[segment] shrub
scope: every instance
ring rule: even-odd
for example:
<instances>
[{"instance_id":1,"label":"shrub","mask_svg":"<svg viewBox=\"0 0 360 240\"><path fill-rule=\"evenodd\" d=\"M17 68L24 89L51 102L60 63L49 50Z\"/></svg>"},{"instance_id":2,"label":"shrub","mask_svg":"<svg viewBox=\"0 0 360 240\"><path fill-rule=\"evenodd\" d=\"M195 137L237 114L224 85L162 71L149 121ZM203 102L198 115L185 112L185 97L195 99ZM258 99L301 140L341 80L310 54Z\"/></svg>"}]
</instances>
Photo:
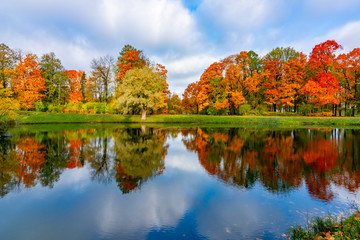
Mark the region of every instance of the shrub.
<instances>
[{"instance_id":1,"label":"shrub","mask_svg":"<svg viewBox=\"0 0 360 240\"><path fill-rule=\"evenodd\" d=\"M300 105L298 109L299 113L301 113L301 115L305 116L309 115L309 114L314 112L314 106L311 104L304 104Z\"/></svg>"},{"instance_id":2,"label":"shrub","mask_svg":"<svg viewBox=\"0 0 360 240\"><path fill-rule=\"evenodd\" d=\"M352 116L353 110L351 109L347 109L345 113L345 116L349 117Z\"/></svg>"},{"instance_id":3,"label":"shrub","mask_svg":"<svg viewBox=\"0 0 360 240\"><path fill-rule=\"evenodd\" d=\"M57 113L61 112L62 108L60 105L57 105L49 104L47 108L47 110L48 112Z\"/></svg>"},{"instance_id":4,"label":"shrub","mask_svg":"<svg viewBox=\"0 0 360 240\"><path fill-rule=\"evenodd\" d=\"M239 115L245 115L249 114L251 110L251 106L248 104L244 104L240 106L239 109Z\"/></svg>"},{"instance_id":5,"label":"shrub","mask_svg":"<svg viewBox=\"0 0 360 240\"><path fill-rule=\"evenodd\" d=\"M360 235L360 211L356 211L358 212L345 218L342 215L338 218L331 216L331 215L323 217L315 217L308 223L307 227L297 226L292 227L288 230L288 234L287 238L292 240L299 239L359 239Z\"/></svg>"},{"instance_id":6,"label":"shrub","mask_svg":"<svg viewBox=\"0 0 360 240\"><path fill-rule=\"evenodd\" d=\"M41 112L45 112L46 110L46 108L44 104L40 101L34 103L35 109L36 111Z\"/></svg>"}]
</instances>

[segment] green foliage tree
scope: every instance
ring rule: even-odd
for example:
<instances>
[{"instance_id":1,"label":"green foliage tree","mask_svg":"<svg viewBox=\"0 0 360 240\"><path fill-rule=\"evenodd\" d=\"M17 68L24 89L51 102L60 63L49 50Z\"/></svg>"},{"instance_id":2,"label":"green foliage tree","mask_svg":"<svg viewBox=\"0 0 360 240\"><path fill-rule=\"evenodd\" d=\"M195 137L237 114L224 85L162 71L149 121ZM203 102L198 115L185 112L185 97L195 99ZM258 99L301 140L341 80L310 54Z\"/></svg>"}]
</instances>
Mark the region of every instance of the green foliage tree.
<instances>
[{"instance_id":1,"label":"green foliage tree","mask_svg":"<svg viewBox=\"0 0 360 240\"><path fill-rule=\"evenodd\" d=\"M65 70L61 63L60 59L56 58L55 54L53 52L42 55L39 65L42 71L42 75L46 82L46 87L47 91L44 93L46 96L45 101L50 104L60 104L64 103L65 98L69 91L68 87L69 85L69 79L65 73Z\"/></svg>"},{"instance_id":2,"label":"green foliage tree","mask_svg":"<svg viewBox=\"0 0 360 240\"><path fill-rule=\"evenodd\" d=\"M181 114L183 111L182 104L181 106L181 101L178 95L176 94L172 94L167 104L168 104L168 112L171 114Z\"/></svg>"},{"instance_id":3,"label":"green foliage tree","mask_svg":"<svg viewBox=\"0 0 360 240\"><path fill-rule=\"evenodd\" d=\"M164 88L164 79L151 68L145 67L140 69L136 68L127 72L118 93L119 97L117 101L117 108L125 114L138 111L141 111L142 115L142 120L146 120L146 114L149 109L155 111L165 106L165 98L163 90Z\"/></svg>"},{"instance_id":4,"label":"green foliage tree","mask_svg":"<svg viewBox=\"0 0 360 240\"><path fill-rule=\"evenodd\" d=\"M16 63L18 59L16 52L6 45L2 43L1 45L0 43L0 81L2 84L4 88L8 87L10 79L9 73L11 73L9 71L15 68Z\"/></svg>"}]
</instances>

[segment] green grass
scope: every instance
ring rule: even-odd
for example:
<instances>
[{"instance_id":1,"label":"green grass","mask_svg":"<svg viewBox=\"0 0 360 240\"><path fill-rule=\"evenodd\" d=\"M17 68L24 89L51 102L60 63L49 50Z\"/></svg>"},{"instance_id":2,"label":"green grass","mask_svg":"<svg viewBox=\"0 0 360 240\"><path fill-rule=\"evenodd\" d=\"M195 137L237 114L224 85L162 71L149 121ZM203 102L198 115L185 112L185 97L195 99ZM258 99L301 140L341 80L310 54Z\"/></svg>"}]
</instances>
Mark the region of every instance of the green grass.
<instances>
[{"instance_id":1,"label":"green grass","mask_svg":"<svg viewBox=\"0 0 360 240\"><path fill-rule=\"evenodd\" d=\"M283 116L219 116L197 115L149 115L146 120L142 121L139 115L122 115L100 114L87 114L65 113L24 112L20 112L17 120L22 124L62 123L156 123L187 124L221 124L234 125L238 124L245 125L249 125L256 124L272 126L307 126L312 125L333 127L340 126L360 126L360 117L313 117Z\"/></svg>"},{"instance_id":2,"label":"green grass","mask_svg":"<svg viewBox=\"0 0 360 240\"><path fill-rule=\"evenodd\" d=\"M351 215L346 218L342 216L338 217L331 216L331 215L323 217L316 217L311 220L305 227L301 226L294 226L289 229L287 238L291 240L296 240L329 239L339 240L348 239L360 239L360 213L358 210L357 213Z\"/></svg>"}]
</instances>

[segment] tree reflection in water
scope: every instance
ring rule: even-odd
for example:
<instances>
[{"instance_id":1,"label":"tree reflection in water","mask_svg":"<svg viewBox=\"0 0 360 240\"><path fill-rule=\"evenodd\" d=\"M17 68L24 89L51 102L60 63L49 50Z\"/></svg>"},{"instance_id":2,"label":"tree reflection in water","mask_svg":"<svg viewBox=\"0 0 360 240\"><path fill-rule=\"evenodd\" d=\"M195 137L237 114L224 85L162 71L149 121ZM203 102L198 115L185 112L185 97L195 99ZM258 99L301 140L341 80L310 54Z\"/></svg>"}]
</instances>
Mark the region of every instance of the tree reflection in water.
<instances>
[{"instance_id":1,"label":"tree reflection in water","mask_svg":"<svg viewBox=\"0 0 360 240\"><path fill-rule=\"evenodd\" d=\"M141 187L143 183L154 177L162 174L165 169L165 159L168 149L167 138L177 138L180 131L183 143L188 150L196 153L201 164L209 174L230 185L246 189L252 188L256 183L260 183L270 192L277 194L286 193L298 188L304 184L313 198L326 202L331 201L334 197L331 186L340 186L353 193L360 188L360 153L358 147L360 140L359 130L331 129L311 129L277 130L234 128L190 128L174 129L152 128L100 128L90 129L40 132L42 131L15 131L13 139L0 141L0 195L4 196L12 191L39 185L53 187L65 170L70 171L89 166L91 179L104 183L109 183L115 179L122 193L128 193Z\"/></svg>"},{"instance_id":2,"label":"tree reflection in water","mask_svg":"<svg viewBox=\"0 0 360 240\"><path fill-rule=\"evenodd\" d=\"M168 145L165 144L167 132L159 130L147 129L141 128L143 129L127 129L122 131L118 131L115 138L115 148L116 156L115 168L117 172L116 179L119 184L119 187L123 193L128 193L133 190L140 187L142 183L155 176L161 175L165 169L164 162L167 151Z\"/></svg>"},{"instance_id":3,"label":"tree reflection in water","mask_svg":"<svg viewBox=\"0 0 360 240\"><path fill-rule=\"evenodd\" d=\"M259 180L268 191L275 193L285 193L301 186L304 180L310 195L316 199L326 202L332 201L334 194L331 189L331 184L344 187L352 193L360 187L360 157L359 152L355 146L360 142L359 130L317 129L278 130L274 131L259 129L251 129L235 128L233 129L186 129L182 131L184 144L189 151L196 152L201 164L209 174L215 176L228 184L242 188L251 188Z\"/></svg>"}]
</instances>

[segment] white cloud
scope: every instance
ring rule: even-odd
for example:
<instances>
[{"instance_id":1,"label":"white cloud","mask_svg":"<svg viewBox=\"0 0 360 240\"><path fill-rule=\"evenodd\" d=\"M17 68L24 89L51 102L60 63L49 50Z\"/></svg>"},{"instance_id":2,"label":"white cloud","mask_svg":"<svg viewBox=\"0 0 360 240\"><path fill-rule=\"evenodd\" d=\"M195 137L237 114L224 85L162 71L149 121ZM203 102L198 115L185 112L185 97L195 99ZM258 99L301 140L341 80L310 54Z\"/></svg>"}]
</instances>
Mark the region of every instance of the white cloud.
<instances>
[{"instance_id":1,"label":"white cloud","mask_svg":"<svg viewBox=\"0 0 360 240\"><path fill-rule=\"evenodd\" d=\"M251 1L245 0L232 0L228 1L204 0L200 6L198 10L207 20L211 21L215 25L221 28L231 28L232 30L237 29L237 30L250 29L256 27L262 27L263 24L275 21L281 18L283 14L287 14L284 10L286 1L280 0L269 1L263 0L255 0Z\"/></svg>"},{"instance_id":2,"label":"white cloud","mask_svg":"<svg viewBox=\"0 0 360 240\"><path fill-rule=\"evenodd\" d=\"M325 35L319 36L312 38L308 38L296 41L291 44L294 48L307 54L311 52L314 46L320 43L324 42L328 40L334 40L338 43L343 46L343 52L348 52L354 49L359 47L358 39L360 39L360 21L356 21L354 22L350 22L340 27L332 29L333 30L328 31Z\"/></svg>"},{"instance_id":3,"label":"white cloud","mask_svg":"<svg viewBox=\"0 0 360 240\"><path fill-rule=\"evenodd\" d=\"M156 48L165 47L169 45L178 47L181 49L187 49L199 36L196 30L196 23L188 10L184 8L180 1L156 0L121 1L113 0L102 1L101 7L104 13L104 28L108 29L108 33L115 37L121 37L126 36L127 41L137 42L146 47L154 47Z\"/></svg>"}]
</instances>

